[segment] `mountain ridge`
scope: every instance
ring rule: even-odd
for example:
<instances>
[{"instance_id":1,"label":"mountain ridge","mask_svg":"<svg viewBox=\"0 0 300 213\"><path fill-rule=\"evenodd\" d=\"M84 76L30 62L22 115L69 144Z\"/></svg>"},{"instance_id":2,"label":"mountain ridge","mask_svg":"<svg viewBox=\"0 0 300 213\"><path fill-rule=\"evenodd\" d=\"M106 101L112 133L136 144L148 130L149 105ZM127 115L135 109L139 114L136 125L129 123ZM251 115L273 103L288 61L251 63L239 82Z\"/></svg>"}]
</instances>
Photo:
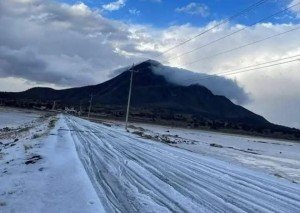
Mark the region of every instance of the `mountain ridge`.
<instances>
[{"instance_id":1,"label":"mountain ridge","mask_svg":"<svg viewBox=\"0 0 300 213\"><path fill-rule=\"evenodd\" d=\"M131 116L141 120L157 122L164 120L181 123L194 127L199 127L203 126L215 129L223 128L236 129L240 129L244 131L271 132L288 132L296 137L300 137L300 131L296 129L273 124L268 121L263 117L254 113L243 107L234 103L224 96L214 94L208 89L202 85L196 84L185 86L170 82L163 76L153 72L153 66L160 66L158 62L150 60L141 63L133 67L134 70L131 109ZM78 110L80 104L86 112L91 93L93 95L93 112L105 114L109 117L124 117L128 97L129 81L131 73L128 70L107 81L99 84L88 86L57 90L51 88L41 87L32 88L23 92L13 93L0 93L0 98L8 103L27 101L27 103L31 102L31 107L34 103L47 104L50 109L53 102L58 101L58 107L73 106Z\"/></svg>"}]
</instances>

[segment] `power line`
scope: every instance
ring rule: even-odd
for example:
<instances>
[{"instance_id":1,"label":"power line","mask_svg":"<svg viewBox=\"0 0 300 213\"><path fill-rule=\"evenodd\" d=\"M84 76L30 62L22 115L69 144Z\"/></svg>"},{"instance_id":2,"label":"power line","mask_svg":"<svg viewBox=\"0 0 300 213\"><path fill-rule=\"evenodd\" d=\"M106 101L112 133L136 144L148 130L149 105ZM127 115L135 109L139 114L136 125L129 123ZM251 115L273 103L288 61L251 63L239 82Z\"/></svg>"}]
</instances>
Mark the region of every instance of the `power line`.
<instances>
[{"instance_id":1,"label":"power line","mask_svg":"<svg viewBox=\"0 0 300 213\"><path fill-rule=\"evenodd\" d=\"M160 53L157 57L162 55L178 47L183 45L208 32L226 23L235 18L256 8L263 4L269 0L260 0L254 4L238 13L230 17L208 29L172 47ZM288 57L256 65L249 66L228 72L206 77L199 80L210 78L215 78L220 76L231 75L250 71L260 69L276 66L293 62L300 61L300 58L288 61L276 63L274 64L263 66L262 65L273 63L277 61L280 61L295 57L297 56L291 56L293 57ZM279 11L260 20L250 25L217 39L206 44L184 53L178 56L172 58L168 60L171 60L177 58L210 45L244 30L249 27L275 16L287 10L300 4L300 2L296 4ZM300 29L300 26L281 33L275 34L259 40L237 47L229 50L223 51L213 55L207 57L201 58L195 61L183 65L190 65L202 60L213 57L230 52L261 42L272 38L278 36ZM131 76L130 89L129 93L127 110L126 121L126 129L127 127L128 115L130 102L132 79L133 70L131 70ZM149 86L152 88L157 86ZM160 87L164 85L159 85Z\"/></svg>"},{"instance_id":2,"label":"power line","mask_svg":"<svg viewBox=\"0 0 300 213\"><path fill-rule=\"evenodd\" d=\"M217 24L209 28L194 36L172 47L160 53L156 56L156 58L160 56L165 54L165 53L169 52L174 49L187 43L202 35L203 35L216 28L240 16L258 7L263 4L269 0L261 0L251 5L245 9L233 15Z\"/></svg>"},{"instance_id":3,"label":"power line","mask_svg":"<svg viewBox=\"0 0 300 213\"><path fill-rule=\"evenodd\" d=\"M88 115L88 119L90 116L91 109L92 105L93 95L91 92L90 97L89 104Z\"/></svg>"},{"instance_id":4,"label":"power line","mask_svg":"<svg viewBox=\"0 0 300 213\"><path fill-rule=\"evenodd\" d=\"M181 82L183 83L187 82L191 82L191 80L197 81L209 79L213 78L217 78L223 76L228 76L232 75L261 69L266 68L282 65L294 62L300 62L300 58L297 58L292 60L286 61L282 61L284 60L291 59L296 57L300 57L300 54L299 54L279 59L274 60L258 64L251 65L235 69L228 71L212 74L208 76L199 78L194 78L196 77L186 79L183 81ZM148 86L142 86L138 88L141 88L149 87L152 88L165 86L171 84L171 82L167 83L169 84L160 85ZM271 64L269 63L275 63L273 62L277 62L279 63ZM139 72L142 69L138 69ZM270 65L265 65L268 64ZM264 65L266 66L261 66Z\"/></svg>"},{"instance_id":5,"label":"power line","mask_svg":"<svg viewBox=\"0 0 300 213\"><path fill-rule=\"evenodd\" d=\"M295 55L287 57L274 60L265 62L263 63L252 65L247 66L243 67L233 70L229 70L219 73L213 73L209 75L217 75L217 76L221 74L221 75L230 74L233 72L235 72L241 70L255 67L263 65L272 63L285 60L288 59L294 58L300 56L300 54L296 55ZM208 79L208 77L210 78L211 76L207 76ZM297 60L299 60L298 58Z\"/></svg>"},{"instance_id":6,"label":"power line","mask_svg":"<svg viewBox=\"0 0 300 213\"><path fill-rule=\"evenodd\" d=\"M213 73L209 75L211 76L204 77L200 79L200 80L212 78L222 76L233 74L234 74L239 71L243 71L242 72L246 69L246 70L252 68L258 68L256 67L272 63L279 62L284 60L291 59L296 57L300 57L300 54L296 54L298 55L295 55L278 59L270 61L265 62L263 63L252 65L247 66L239 68L233 70L231 69L223 72L217 73ZM196 78L187 78L189 79L185 79L184 82L187 82L191 80L193 80ZM300 59L296 59L296 61L298 60ZM198 78L197 80L199 80Z\"/></svg>"},{"instance_id":7,"label":"power line","mask_svg":"<svg viewBox=\"0 0 300 213\"><path fill-rule=\"evenodd\" d=\"M300 29L300 25L299 27L293 28L289 30L280 33L274 34L272 35L259 40L257 40L253 42L248 43L234 48L217 53L209 56L203 57L191 62L187 62L187 63L180 65L182 66L186 66L191 65L203 60L211 58L224 54L232 52L236 50L242 49L242 48L246 47L262 42L278 36L280 36L290 32L295 31Z\"/></svg>"},{"instance_id":8,"label":"power line","mask_svg":"<svg viewBox=\"0 0 300 213\"><path fill-rule=\"evenodd\" d=\"M169 58L165 61L164 61L161 63L167 62L174 59L179 58L183 56L191 53L196 51L213 44L222 40L238 33L245 30L246 29L259 23L267 20L281 13L285 12L298 5L300 5L300 2L299 2L284 9L276 12L271 15L268 16L261 19L260 20L253 23L248 26L242 28L238 30L228 34L215 40L214 40L203 45L195 48L189 51L183 53L179 55Z\"/></svg>"},{"instance_id":9,"label":"power line","mask_svg":"<svg viewBox=\"0 0 300 213\"><path fill-rule=\"evenodd\" d=\"M204 78L198 79L199 80L203 80L211 78L215 78L221 76L227 76L231 75L238 74L251 71L260 69L267 68L271 67L285 64L298 61L299 62L300 62L300 58L298 58L293 60L277 63L273 64L260 67L257 67L249 69L237 71L227 72L229 73L223 73L215 74L211 76L208 76Z\"/></svg>"}]
</instances>

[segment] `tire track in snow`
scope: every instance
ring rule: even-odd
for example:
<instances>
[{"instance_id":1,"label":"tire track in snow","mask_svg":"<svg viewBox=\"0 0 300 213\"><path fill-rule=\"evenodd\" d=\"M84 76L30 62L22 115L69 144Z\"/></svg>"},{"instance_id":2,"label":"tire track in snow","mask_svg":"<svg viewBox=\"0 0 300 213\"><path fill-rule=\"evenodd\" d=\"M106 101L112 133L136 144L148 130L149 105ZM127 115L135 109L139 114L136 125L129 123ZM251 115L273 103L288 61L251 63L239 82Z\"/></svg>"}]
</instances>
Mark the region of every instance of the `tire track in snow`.
<instances>
[{"instance_id":1,"label":"tire track in snow","mask_svg":"<svg viewBox=\"0 0 300 213\"><path fill-rule=\"evenodd\" d=\"M93 183L109 212L213 212L288 212L300 212L300 189L298 185L286 183L270 176L266 176L228 164L200 156L187 151L138 138L125 132L72 117L66 119L70 129L81 130L72 133L79 155Z\"/></svg>"},{"instance_id":2,"label":"tire track in snow","mask_svg":"<svg viewBox=\"0 0 300 213\"><path fill-rule=\"evenodd\" d=\"M266 207L266 209L273 210L271 211L276 212L277 209L273 208L275 209L270 209L272 208L268 207L268 205L264 205L263 203L259 204ZM259 193L257 196L251 196L253 197L257 198L251 202L256 203L255 201L258 200L257 197L258 195L259 197ZM188 176L187 175L185 178L186 180L190 178ZM240 197L243 192L236 192L240 194ZM227 188L229 184L230 186L230 182L228 182L227 186ZM202 170L201 172L203 173L205 171ZM205 178L204 180L201 181L204 182L205 182ZM222 188L224 189L223 193L226 189ZM236 190L234 188L231 190ZM184 168L181 169L184 170ZM214 187L212 186L211 186L212 188ZM218 186L221 187L223 186ZM283 196L282 198L284 198Z\"/></svg>"}]
</instances>

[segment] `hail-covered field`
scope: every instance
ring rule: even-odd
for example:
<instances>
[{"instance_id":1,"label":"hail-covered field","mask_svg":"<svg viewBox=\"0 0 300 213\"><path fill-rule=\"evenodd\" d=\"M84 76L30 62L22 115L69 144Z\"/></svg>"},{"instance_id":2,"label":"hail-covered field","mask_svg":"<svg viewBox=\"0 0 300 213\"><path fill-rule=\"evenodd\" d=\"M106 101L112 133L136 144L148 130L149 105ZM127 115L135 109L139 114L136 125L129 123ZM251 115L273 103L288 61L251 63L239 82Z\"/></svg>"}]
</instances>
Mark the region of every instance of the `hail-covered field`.
<instances>
[{"instance_id":1,"label":"hail-covered field","mask_svg":"<svg viewBox=\"0 0 300 213\"><path fill-rule=\"evenodd\" d=\"M32 111L26 110L27 111L12 108L8 108L0 107L0 129L7 127L9 128L18 126L29 122L32 121L40 116L43 113L37 113Z\"/></svg>"},{"instance_id":2,"label":"hail-covered field","mask_svg":"<svg viewBox=\"0 0 300 213\"><path fill-rule=\"evenodd\" d=\"M132 124L126 133L123 124L112 122L93 123L73 116L35 113L36 118L16 127L0 131L0 212L300 212L299 161L299 143L231 135L193 130L141 124Z\"/></svg>"},{"instance_id":3,"label":"hail-covered field","mask_svg":"<svg viewBox=\"0 0 300 213\"><path fill-rule=\"evenodd\" d=\"M163 126L152 125L148 124L137 124L137 123L130 126L132 132L139 135L144 138L151 138L157 141L160 141L172 146L191 151L192 152L208 156L225 161L241 165L252 169L261 171L271 175L286 179L292 182L300 183L300 142L271 139L239 135L233 135L214 132Z\"/></svg>"}]
</instances>

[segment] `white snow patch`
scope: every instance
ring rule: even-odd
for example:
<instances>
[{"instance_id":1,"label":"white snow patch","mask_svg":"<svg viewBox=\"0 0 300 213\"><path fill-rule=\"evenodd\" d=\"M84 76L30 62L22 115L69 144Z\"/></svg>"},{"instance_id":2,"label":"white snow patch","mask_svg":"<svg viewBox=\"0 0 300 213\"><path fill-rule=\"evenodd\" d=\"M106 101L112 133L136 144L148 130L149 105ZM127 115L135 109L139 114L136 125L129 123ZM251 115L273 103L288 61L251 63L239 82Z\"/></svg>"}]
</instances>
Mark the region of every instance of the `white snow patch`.
<instances>
[{"instance_id":1,"label":"white snow patch","mask_svg":"<svg viewBox=\"0 0 300 213\"><path fill-rule=\"evenodd\" d=\"M18 135L18 141L9 138L1 139L0 150L0 212L23 212L21 213L48 212L104 212L102 205L79 159L72 139L69 131L61 130L66 128L64 121L59 117L55 127L50 132L49 125L49 121L56 118L52 116L42 121L36 121L35 125L29 130ZM23 116L18 113L20 119Z\"/></svg>"}]
</instances>

